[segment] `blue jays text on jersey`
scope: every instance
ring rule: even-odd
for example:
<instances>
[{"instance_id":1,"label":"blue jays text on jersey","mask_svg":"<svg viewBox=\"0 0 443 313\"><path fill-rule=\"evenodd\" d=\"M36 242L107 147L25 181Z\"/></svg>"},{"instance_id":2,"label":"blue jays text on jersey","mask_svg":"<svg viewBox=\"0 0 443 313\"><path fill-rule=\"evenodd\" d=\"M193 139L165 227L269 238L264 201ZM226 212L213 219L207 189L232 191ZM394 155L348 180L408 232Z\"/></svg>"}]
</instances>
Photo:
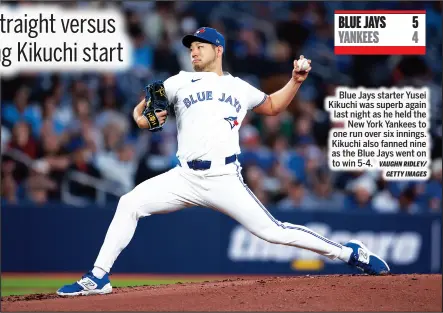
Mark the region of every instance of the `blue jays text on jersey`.
<instances>
[{"instance_id":1,"label":"blue jays text on jersey","mask_svg":"<svg viewBox=\"0 0 443 313\"><path fill-rule=\"evenodd\" d=\"M203 91L201 92L197 92L196 94L192 95L191 95L183 100L184 105L188 108L193 104L203 101L213 100L213 92L211 91ZM217 99L219 102L228 103L235 108L236 112L238 113L241 109L241 105L238 99L230 95L225 94L227 93L222 93L218 99Z\"/></svg>"}]
</instances>

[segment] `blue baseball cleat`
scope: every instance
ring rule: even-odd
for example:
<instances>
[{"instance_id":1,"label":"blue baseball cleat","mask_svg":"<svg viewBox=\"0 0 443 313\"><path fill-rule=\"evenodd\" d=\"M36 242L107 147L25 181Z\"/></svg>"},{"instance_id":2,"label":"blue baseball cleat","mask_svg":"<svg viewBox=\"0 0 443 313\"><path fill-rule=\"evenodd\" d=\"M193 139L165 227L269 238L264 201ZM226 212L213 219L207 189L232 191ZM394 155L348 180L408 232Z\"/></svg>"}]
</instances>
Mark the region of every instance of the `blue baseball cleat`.
<instances>
[{"instance_id":1,"label":"blue baseball cleat","mask_svg":"<svg viewBox=\"0 0 443 313\"><path fill-rule=\"evenodd\" d=\"M80 280L72 284L61 287L57 292L58 295L63 296L75 296L84 295L103 294L107 294L112 292L112 287L107 273L101 280L93 275L92 272L89 272L83 276Z\"/></svg>"},{"instance_id":2,"label":"blue baseball cleat","mask_svg":"<svg viewBox=\"0 0 443 313\"><path fill-rule=\"evenodd\" d=\"M357 267L365 273L371 275L386 275L390 274L390 269L387 263L383 259L376 255L370 252L370 250L361 242L356 240L352 240L347 243L343 246L350 247L353 251L353 252L348 263L351 266Z\"/></svg>"}]
</instances>

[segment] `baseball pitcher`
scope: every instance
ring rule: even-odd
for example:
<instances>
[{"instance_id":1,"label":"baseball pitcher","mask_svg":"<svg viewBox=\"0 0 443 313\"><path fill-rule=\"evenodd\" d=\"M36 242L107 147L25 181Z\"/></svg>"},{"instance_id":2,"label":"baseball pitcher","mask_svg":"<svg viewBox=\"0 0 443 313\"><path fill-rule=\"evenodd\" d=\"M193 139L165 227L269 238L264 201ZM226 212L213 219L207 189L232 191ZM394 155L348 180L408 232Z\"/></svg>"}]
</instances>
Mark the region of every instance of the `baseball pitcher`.
<instances>
[{"instance_id":1,"label":"baseball pitcher","mask_svg":"<svg viewBox=\"0 0 443 313\"><path fill-rule=\"evenodd\" d=\"M108 276L114 263L119 255L132 239L139 219L154 214L171 212L189 207L198 206L212 208L230 216L255 235L271 243L286 245L313 251L331 259L338 259L371 275L383 275L391 272L386 262L374 254L361 242L353 240L343 245L332 241L303 226L279 221L270 214L244 182L238 157L241 152L239 144L239 130L248 111L266 115L277 115L285 110L294 97L311 70L311 61L301 56L299 60L295 60L291 78L284 87L269 96L241 79L222 70L222 57L225 50L225 39L217 30L203 26L193 34L184 37L181 43L188 48L194 72L181 72L165 81L156 81L146 86L146 98L134 107L133 117L139 128L160 132L172 110L176 117L178 132L178 152L179 165L169 171L145 181L120 198L115 214L93 268L75 283L61 287L57 292L58 295L69 296L112 293L112 287Z\"/></svg>"}]
</instances>

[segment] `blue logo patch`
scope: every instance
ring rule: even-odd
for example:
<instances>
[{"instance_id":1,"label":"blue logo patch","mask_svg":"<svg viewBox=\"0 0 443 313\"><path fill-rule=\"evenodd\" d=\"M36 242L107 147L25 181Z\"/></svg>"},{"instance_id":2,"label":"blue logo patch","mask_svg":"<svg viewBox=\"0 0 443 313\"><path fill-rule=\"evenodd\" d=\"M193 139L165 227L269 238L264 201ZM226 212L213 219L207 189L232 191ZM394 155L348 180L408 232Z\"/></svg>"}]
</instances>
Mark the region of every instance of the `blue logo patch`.
<instances>
[{"instance_id":1,"label":"blue logo patch","mask_svg":"<svg viewBox=\"0 0 443 313\"><path fill-rule=\"evenodd\" d=\"M224 118L229 123L231 127L232 130L234 127L239 125L238 120L237 122L237 117L233 117L232 116Z\"/></svg>"}]
</instances>

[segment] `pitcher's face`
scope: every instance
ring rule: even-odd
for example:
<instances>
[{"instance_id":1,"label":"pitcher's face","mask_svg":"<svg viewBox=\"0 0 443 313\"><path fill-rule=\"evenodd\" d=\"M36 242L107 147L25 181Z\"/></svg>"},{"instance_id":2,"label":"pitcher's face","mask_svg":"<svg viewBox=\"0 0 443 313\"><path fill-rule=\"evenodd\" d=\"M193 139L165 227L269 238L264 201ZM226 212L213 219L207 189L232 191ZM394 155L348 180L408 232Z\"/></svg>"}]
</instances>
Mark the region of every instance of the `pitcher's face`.
<instances>
[{"instance_id":1,"label":"pitcher's face","mask_svg":"<svg viewBox=\"0 0 443 313\"><path fill-rule=\"evenodd\" d=\"M217 51L214 45L207 43L193 42L190 47L190 52L191 60L193 68L196 72L203 72L210 71L215 69L217 56Z\"/></svg>"}]
</instances>

